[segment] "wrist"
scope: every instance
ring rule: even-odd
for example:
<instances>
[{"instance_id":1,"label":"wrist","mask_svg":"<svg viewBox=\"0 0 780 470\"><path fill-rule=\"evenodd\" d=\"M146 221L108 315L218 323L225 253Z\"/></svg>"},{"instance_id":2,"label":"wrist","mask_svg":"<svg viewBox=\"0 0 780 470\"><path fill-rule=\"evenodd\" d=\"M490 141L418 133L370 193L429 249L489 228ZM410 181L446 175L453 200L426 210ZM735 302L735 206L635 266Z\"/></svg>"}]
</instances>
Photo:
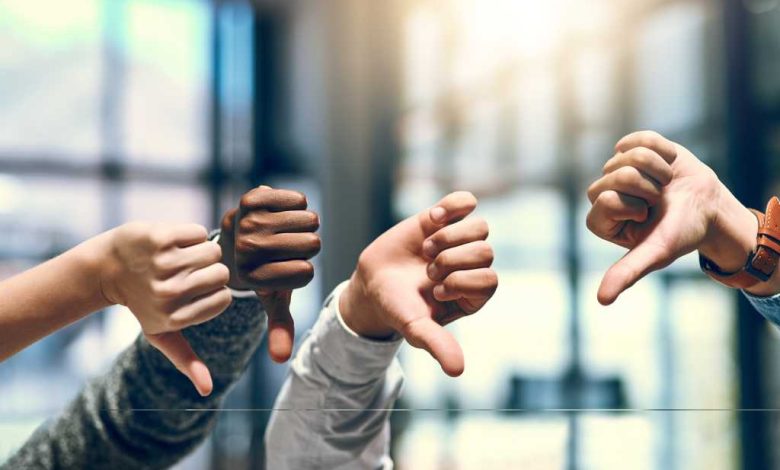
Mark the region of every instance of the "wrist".
<instances>
[{"instance_id":1,"label":"wrist","mask_svg":"<svg viewBox=\"0 0 780 470\"><path fill-rule=\"evenodd\" d=\"M717 206L705 238L699 247L700 254L712 261L725 272L737 272L743 268L751 253L755 252L758 229L758 222L755 215L743 205L721 184L722 188L721 195L716 202Z\"/></svg>"},{"instance_id":2,"label":"wrist","mask_svg":"<svg viewBox=\"0 0 780 470\"><path fill-rule=\"evenodd\" d=\"M368 301L369 298L365 284L360 281L359 277L356 272L351 278L338 299L341 316L347 327L360 336L365 338L377 340L385 340L392 337L396 331L381 320L372 307L372 302Z\"/></svg>"},{"instance_id":3,"label":"wrist","mask_svg":"<svg viewBox=\"0 0 780 470\"><path fill-rule=\"evenodd\" d=\"M74 250L79 259L79 263L90 282L91 294L100 305L100 309L119 303L116 286L117 275L119 264L116 252L113 248L115 242L116 228L103 233L89 240Z\"/></svg>"}]
</instances>

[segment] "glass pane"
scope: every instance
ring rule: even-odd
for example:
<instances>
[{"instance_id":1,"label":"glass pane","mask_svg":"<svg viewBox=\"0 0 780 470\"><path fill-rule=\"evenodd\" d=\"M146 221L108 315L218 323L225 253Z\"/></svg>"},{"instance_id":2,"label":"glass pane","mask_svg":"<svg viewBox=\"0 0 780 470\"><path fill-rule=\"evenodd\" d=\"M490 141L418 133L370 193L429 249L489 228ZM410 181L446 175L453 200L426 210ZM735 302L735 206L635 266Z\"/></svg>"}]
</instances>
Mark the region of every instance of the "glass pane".
<instances>
[{"instance_id":1,"label":"glass pane","mask_svg":"<svg viewBox=\"0 0 780 470\"><path fill-rule=\"evenodd\" d=\"M211 226L211 201L206 190L198 187L170 185L141 182L130 182L123 191L123 209L122 213L124 221L141 220L189 223L198 223L204 225L208 229L216 228Z\"/></svg>"},{"instance_id":2,"label":"glass pane","mask_svg":"<svg viewBox=\"0 0 780 470\"><path fill-rule=\"evenodd\" d=\"M706 17L705 7L698 3L688 2L671 5L661 9L638 28L639 40L635 56L637 115L636 128L647 128L666 133L685 130L701 122L705 116L705 101L707 90L705 52L708 38L705 33Z\"/></svg>"},{"instance_id":3,"label":"glass pane","mask_svg":"<svg viewBox=\"0 0 780 470\"><path fill-rule=\"evenodd\" d=\"M23 159L35 155L72 161L97 161L100 145L99 134L101 87L101 6L98 0L73 0L66 3L56 0L1 0L0 5L0 158Z\"/></svg>"},{"instance_id":4,"label":"glass pane","mask_svg":"<svg viewBox=\"0 0 780 470\"><path fill-rule=\"evenodd\" d=\"M124 131L124 150L130 163L182 168L191 168L207 163L209 127L208 87L209 79L210 25L208 2L167 0L163 1L139 0L125 3L126 33L126 88L123 111Z\"/></svg>"}]
</instances>

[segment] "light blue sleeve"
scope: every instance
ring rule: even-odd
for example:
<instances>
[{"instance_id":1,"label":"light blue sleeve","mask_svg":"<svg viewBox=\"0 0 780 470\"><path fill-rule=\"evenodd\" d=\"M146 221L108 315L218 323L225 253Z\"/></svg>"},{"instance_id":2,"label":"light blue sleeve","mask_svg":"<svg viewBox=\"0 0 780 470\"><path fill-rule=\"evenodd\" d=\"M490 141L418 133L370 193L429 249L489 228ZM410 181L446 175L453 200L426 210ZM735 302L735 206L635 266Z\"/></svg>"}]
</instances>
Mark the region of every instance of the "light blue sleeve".
<instances>
[{"instance_id":1,"label":"light blue sleeve","mask_svg":"<svg viewBox=\"0 0 780 470\"><path fill-rule=\"evenodd\" d=\"M345 325L338 310L338 298L346 284L341 284L326 300L318 320L303 343L292 363L291 370L276 401L265 438L268 469L392 469L393 463L389 455L389 416L403 385L402 371L395 356L402 340L373 341L358 336Z\"/></svg>"},{"instance_id":2,"label":"light blue sleeve","mask_svg":"<svg viewBox=\"0 0 780 470\"><path fill-rule=\"evenodd\" d=\"M780 326L780 294L767 297L759 297L743 291L744 294L757 311L775 325Z\"/></svg>"}]
</instances>

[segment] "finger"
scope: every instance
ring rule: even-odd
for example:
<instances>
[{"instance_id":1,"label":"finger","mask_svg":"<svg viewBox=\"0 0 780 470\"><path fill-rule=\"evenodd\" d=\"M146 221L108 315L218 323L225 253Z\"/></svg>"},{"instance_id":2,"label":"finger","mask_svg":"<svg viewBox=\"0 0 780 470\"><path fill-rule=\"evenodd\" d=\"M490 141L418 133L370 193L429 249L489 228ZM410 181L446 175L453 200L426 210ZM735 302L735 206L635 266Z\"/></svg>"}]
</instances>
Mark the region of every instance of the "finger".
<instances>
[{"instance_id":1,"label":"finger","mask_svg":"<svg viewBox=\"0 0 780 470\"><path fill-rule=\"evenodd\" d=\"M208 241L182 248L175 248L162 253L156 256L154 260L155 269L162 275L174 275L186 269L190 272L215 264L222 260L222 250L219 244L209 241Z\"/></svg>"},{"instance_id":2,"label":"finger","mask_svg":"<svg viewBox=\"0 0 780 470\"><path fill-rule=\"evenodd\" d=\"M603 305L610 305L617 299L619 295L649 273L667 266L673 259L668 250L662 245L650 243L646 240L630 251L606 272L601 282L597 296L599 302Z\"/></svg>"},{"instance_id":3,"label":"finger","mask_svg":"<svg viewBox=\"0 0 780 470\"><path fill-rule=\"evenodd\" d=\"M251 211L243 215L239 222L240 232L246 234L255 233L264 235L280 233L290 233L315 232L319 227L319 217L315 212L299 210L279 212Z\"/></svg>"},{"instance_id":4,"label":"finger","mask_svg":"<svg viewBox=\"0 0 780 470\"><path fill-rule=\"evenodd\" d=\"M226 286L229 280L230 272L228 268L222 263L215 263L211 265L197 270L189 274L180 281L183 286L182 292L180 297L186 302L206 294L213 292Z\"/></svg>"},{"instance_id":5,"label":"finger","mask_svg":"<svg viewBox=\"0 0 780 470\"><path fill-rule=\"evenodd\" d=\"M677 156L677 147L675 143L665 138L659 134L653 131L640 131L629 134L618 141L615 147L616 151L624 153L631 149L638 147L644 147L654 151L660 155L666 162L670 164L674 162Z\"/></svg>"},{"instance_id":6,"label":"finger","mask_svg":"<svg viewBox=\"0 0 780 470\"><path fill-rule=\"evenodd\" d=\"M594 203L599 194L607 190L611 190L643 199L650 205L653 206L659 202L662 196L662 190L659 184L651 178L645 175L635 168L629 166L620 168L615 171L604 176L592 184L588 189L588 196L591 203Z\"/></svg>"},{"instance_id":7,"label":"finger","mask_svg":"<svg viewBox=\"0 0 780 470\"><path fill-rule=\"evenodd\" d=\"M171 231L172 240L175 245L181 247L185 247L201 243L206 242L208 238L208 232L205 227L197 224L181 224L172 228Z\"/></svg>"},{"instance_id":8,"label":"finger","mask_svg":"<svg viewBox=\"0 0 780 470\"><path fill-rule=\"evenodd\" d=\"M303 260L311 258L318 254L321 248L321 241L319 235L309 232L304 233L283 233L271 235L255 234L243 236L239 239L237 249L242 259L249 260L256 260L260 262L292 260Z\"/></svg>"},{"instance_id":9,"label":"finger","mask_svg":"<svg viewBox=\"0 0 780 470\"><path fill-rule=\"evenodd\" d=\"M461 375L465 366L463 352L460 346L451 333L428 317L421 317L406 325L401 332L404 337L412 346L426 350L434 359L438 361L443 371L448 375L454 377Z\"/></svg>"},{"instance_id":10,"label":"finger","mask_svg":"<svg viewBox=\"0 0 780 470\"><path fill-rule=\"evenodd\" d=\"M207 366L192 349L180 331L150 335L145 335L150 344L157 349L183 374L192 382L198 392L202 396L208 396L213 391L213 382Z\"/></svg>"},{"instance_id":11,"label":"finger","mask_svg":"<svg viewBox=\"0 0 780 470\"><path fill-rule=\"evenodd\" d=\"M642 223L646 221L649 215L649 206L641 199L616 192L610 189L599 194L586 218L586 224L589 230L601 238L613 242L628 221Z\"/></svg>"},{"instance_id":12,"label":"finger","mask_svg":"<svg viewBox=\"0 0 780 470\"><path fill-rule=\"evenodd\" d=\"M214 318L226 310L232 301L232 295L229 289L225 287L221 288L195 298L176 310L169 318L169 325L171 329L179 330L196 325L204 323Z\"/></svg>"},{"instance_id":13,"label":"finger","mask_svg":"<svg viewBox=\"0 0 780 470\"><path fill-rule=\"evenodd\" d=\"M251 286L255 290L261 289L278 290L290 290L299 288L308 284L312 279L314 275L314 270L313 266L310 262L302 260L289 260L266 263L254 269L241 269L240 273L248 273L242 275L241 281Z\"/></svg>"},{"instance_id":14,"label":"finger","mask_svg":"<svg viewBox=\"0 0 780 470\"><path fill-rule=\"evenodd\" d=\"M320 223L318 214L312 211L297 210L275 213L271 213L267 214L269 221L269 226L273 229L274 233L289 233L314 232L319 229Z\"/></svg>"},{"instance_id":15,"label":"finger","mask_svg":"<svg viewBox=\"0 0 780 470\"><path fill-rule=\"evenodd\" d=\"M253 210L264 210L273 212L277 212L295 210L305 210L307 207L307 201L306 197L303 193L296 191L280 189L275 189L265 186L261 186L244 194L240 201L239 210L242 215Z\"/></svg>"},{"instance_id":16,"label":"finger","mask_svg":"<svg viewBox=\"0 0 780 470\"><path fill-rule=\"evenodd\" d=\"M232 234L238 213L238 208L232 208L225 212L222 218L220 226L223 233L227 232Z\"/></svg>"},{"instance_id":17,"label":"finger","mask_svg":"<svg viewBox=\"0 0 780 470\"><path fill-rule=\"evenodd\" d=\"M442 302L464 298L491 298L498 286L498 278L496 273L493 269L487 268L481 268L467 271L456 271L447 276L441 283L436 285L433 290L433 294L435 299Z\"/></svg>"},{"instance_id":18,"label":"finger","mask_svg":"<svg viewBox=\"0 0 780 470\"><path fill-rule=\"evenodd\" d=\"M466 219L444 227L438 230L423 243L423 252L429 259L433 259L442 251L447 249L474 241L487 239L489 234L489 229L487 221L480 217L468 217Z\"/></svg>"},{"instance_id":19,"label":"finger","mask_svg":"<svg viewBox=\"0 0 780 470\"><path fill-rule=\"evenodd\" d=\"M292 291L278 291L267 294L259 294L268 318L268 349L270 357L277 363L282 363L287 361L291 357L294 341L294 321L289 310Z\"/></svg>"},{"instance_id":20,"label":"finger","mask_svg":"<svg viewBox=\"0 0 780 470\"><path fill-rule=\"evenodd\" d=\"M477 205L477 199L472 193L464 191L458 191L449 194L442 199L434 206L422 212L418 216L423 230L428 237L441 227L449 223L457 222L473 212Z\"/></svg>"},{"instance_id":21,"label":"finger","mask_svg":"<svg viewBox=\"0 0 780 470\"><path fill-rule=\"evenodd\" d=\"M494 254L491 245L486 241L481 240L451 248L441 252L427 268L427 273L429 278L434 281L441 281L453 272L477 269L490 267L494 259Z\"/></svg>"},{"instance_id":22,"label":"finger","mask_svg":"<svg viewBox=\"0 0 780 470\"><path fill-rule=\"evenodd\" d=\"M604 165L603 170L605 175L613 172L620 168L628 166L636 168L645 174L651 177L664 187L672 181L673 175L673 171L671 165L664 160L657 152L644 147L637 147L624 152L619 152Z\"/></svg>"}]
</instances>

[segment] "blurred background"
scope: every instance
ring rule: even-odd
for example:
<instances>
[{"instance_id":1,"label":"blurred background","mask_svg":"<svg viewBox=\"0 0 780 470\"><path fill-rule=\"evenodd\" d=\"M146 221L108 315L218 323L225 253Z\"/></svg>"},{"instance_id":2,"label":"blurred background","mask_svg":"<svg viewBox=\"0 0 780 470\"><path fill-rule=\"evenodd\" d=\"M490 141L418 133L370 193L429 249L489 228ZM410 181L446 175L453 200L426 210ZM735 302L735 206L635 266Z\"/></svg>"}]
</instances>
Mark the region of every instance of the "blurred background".
<instances>
[{"instance_id":1,"label":"blurred background","mask_svg":"<svg viewBox=\"0 0 780 470\"><path fill-rule=\"evenodd\" d=\"M132 219L194 221L212 227L245 190L262 183L304 190L322 219L324 247L314 282L293 296L299 339L316 318L323 297L351 272L360 250L386 228L455 189L472 190L481 200L479 213L489 220L501 287L485 310L450 327L464 346L468 365L461 379L448 379L425 353L406 347L400 353L408 382L393 418L393 456L399 469L690 469L774 468L780 465L780 414L770 411L780 405L780 337L740 296L705 279L691 256L638 284L610 309L598 307L594 294L602 273L622 252L585 231L586 186L599 175L616 139L635 129L652 128L683 144L708 163L747 205L760 208L780 189L780 10L777 0L212 0L0 0L0 275L11 276L102 231ZM101 373L139 331L133 316L121 309L109 309L69 327L0 364L0 463L45 419L62 409L87 379ZM257 469L263 460L262 437L269 412L226 411L209 441L178 466L182 469ZM286 372L261 350L225 405L235 409L269 409Z\"/></svg>"}]
</instances>

